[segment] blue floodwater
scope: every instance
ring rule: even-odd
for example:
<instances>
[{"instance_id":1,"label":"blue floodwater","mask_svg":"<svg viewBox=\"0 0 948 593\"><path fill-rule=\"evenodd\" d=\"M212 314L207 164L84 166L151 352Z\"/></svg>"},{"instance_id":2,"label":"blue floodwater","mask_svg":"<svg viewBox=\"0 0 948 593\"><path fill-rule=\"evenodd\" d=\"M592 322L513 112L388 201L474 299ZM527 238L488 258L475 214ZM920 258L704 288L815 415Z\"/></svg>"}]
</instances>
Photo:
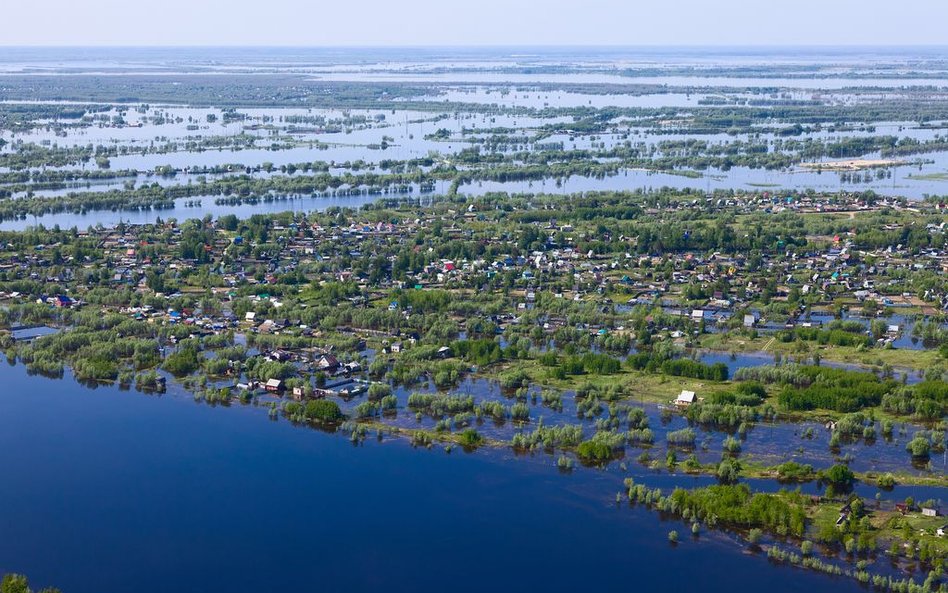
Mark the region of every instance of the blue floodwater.
<instances>
[{"instance_id":1,"label":"blue floodwater","mask_svg":"<svg viewBox=\"0 0 948 593\"><path fill-rule=\"evenodd\" d=\"M770 564L763 555L746 555L738 544L723 536L684 537L676 549L665 538L671 528L687 535L686 524L661 521L656 513L613 503L620 475L582 468L569 476L558 473L552 458L514 459L510 455L417 450L398 440L354 446L346 438L271 420L259 409L249 407L211 408L178 395L150 396L106 386L91 390L72 381L29 377L22 366L0 365L0 571L28 573L35 588L53 585L67 593L325 591L683 591L766 590L770 593L861 590L855 582Z\"/></svg>"},{"instance_id":2,"label":"blue floodwater","mask_svg":"<svg viewBox=\"0 0 948 593\"><path fill-rule=\"evenodd\" d=\"M39 327L32 327L20 329L14 329L11 333L14 340L29 340L44 336L58 333L61 330L51 327L41 326Z\"/></svg>"}]
</instances>

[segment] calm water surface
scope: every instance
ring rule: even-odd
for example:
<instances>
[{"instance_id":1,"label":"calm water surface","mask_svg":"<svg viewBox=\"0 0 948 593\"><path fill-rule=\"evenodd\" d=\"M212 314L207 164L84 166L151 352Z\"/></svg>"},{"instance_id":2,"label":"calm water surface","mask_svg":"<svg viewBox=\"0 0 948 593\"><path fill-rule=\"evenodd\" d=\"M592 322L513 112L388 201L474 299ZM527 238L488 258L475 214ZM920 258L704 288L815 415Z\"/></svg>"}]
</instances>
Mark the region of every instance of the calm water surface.
<instances>
[{"instance_id":1,"label":"calm water surface","mask_svg":"<svg viewBox=\"0 0 948 593\"><path fill-rule=\"evenodd\" d=\"M763 556L748 556L729 537L707 536L671 548L665 539L669 529L687 530L680 522L662 523L656 514L611 503L620 476L584 468L569 476L557 473L551 458L516 460L504 454L423 451L395 441L352 446L346 438L268 420L261 410L247 407L217 408L195 404L182 395L149 396L105 386L92 391L71 381L29 377L21 366L2 365L0 375L0 473L4 478L0 496L0 571L27 572L37 586L54 584L69 593L197 591L371 591L423 591L449 587L460 591L511 590L689 590L699 578L705 590L761 589L777 592L822 590L858 591L856 583L769 564Z\"/></svg>"}]
</instances>

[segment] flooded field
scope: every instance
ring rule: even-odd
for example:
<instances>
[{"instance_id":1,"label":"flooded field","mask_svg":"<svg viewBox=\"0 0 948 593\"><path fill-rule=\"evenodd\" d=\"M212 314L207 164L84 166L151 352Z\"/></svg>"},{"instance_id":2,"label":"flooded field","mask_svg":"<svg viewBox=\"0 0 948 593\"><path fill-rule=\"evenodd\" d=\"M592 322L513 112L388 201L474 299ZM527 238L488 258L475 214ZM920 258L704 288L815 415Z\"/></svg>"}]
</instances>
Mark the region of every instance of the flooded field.
<instances>
[{"instance_id":1,"label":"flooded field","mask_svg":"<svg viewBox=\"0 0 948 593\"><path fill-rule=\"evenodd\" d=\"M69 198L71 212L139 210L142 203L174 209L175 217L217 214L204 206L190 211L179 206L174 196L204 182L256 181L252 194L285 197L287 178L311 175L314 169L351 189L384 196L377 189L416 186L434 194L636 192L666 187L699 192L870 192L919 200L946 193L948 186L948 120L941 111L948 102L948 81L936 60L907 72L903 54L872 55L876 69L863 66L863 54L840 52L836 69L825 69L820 56L776 68L793 75L766 74L754 55L725 57L712 69L701 54L665 52L645 61L607 51L576 62L555 52L538 59L511 54L482 59L432 51L430 62L388 60L335 63L339 56L290 51L234 69L178 52L152 63L144 70L103 59L50 62L44 52L20 50L0 59L0 112L9 112L15 125L0 126L0 228L23 228L17 217L52 214L29 221L61 226L82 225L85 219L49 211L48 201ZM302 108L274 98L269 106L243 86L252 83L282 97L289 80L306 87ZM18 83L45 76L67 86L56 96L18 90ZM111 84L133 85L144 96L141 101L116 101ZM175 95L155 91L154 82L174 78L182 91ZM207 76L225 100L215 100L193 84ZM851 159L872 164L846 171L833 164ZM106 208L89 195L98 192L114 192ZM86 89L90 77L105 72L104 86Z\"/></svg>"},{"instance_id":2,"label":"flooded field","mask_svg":"<svg viewBox=\"0 0 948 593\"><path fill-rule=\"evenodd\" d=\"M630 461L630 470L581 468L568 476L557 471L553 457L414 450L399 441L368 442L355 448L345 439L268 420L261 410L248 407L215 410L172 394L150 397L106 387L90 390L74 383L37 378L5 363L0 371L6 388L0 406L5 423L0 467L13 483L23 480L35 485L29 491L5 487L0 497L6 535L0 545L0 567L13 566L76 592L127 589L161 591L171 584L163 577L143 583L140 574L172 563L193 584L230 582L231 591L249 591L276 583L289 588L312 581L313 554L336 559L330 565L320 561L319 582L358 591L375 590L378 576L414 568L414 549L423 542L440 544L425 557L453 571L459 555L478 554L495 566L483 584L478 578L459 586L465 591L477 591L489 581L519 572L519 561L510 561L527 547L546 558L589 569L541 577L554 590L592 583L611 589L627 581L628 549L641 550L632 561L639 581L669 584L669 574L661 567L688 557L708 578L774 588L773 577L790 569L773 569L762 556L747 560L735 540L710 534L677 550L661 544L667 530L677 526L642 509L618 509L608 500L626 475L660 488L692 487L708 483L706 479L640 470ZM799 591L825 583L819 574L795 573L775 590ZM211 561L219 570L209 574L202 550L237 544L242 551ZM598 549L604 541L617 553L604 571L602 553L576 555L577 543ZM122 551L124 561L103 575L98 567L100 553ZM386 554L340 554L338 550L363 546L367 540L387 550ZM449 576L440 569L413 574L412 583L436 583ZM258 566L263 558L280 566L280 570L243 569L248 561ZM748 443L768 442L766 426L751 431ZM914 487L899 490L895 495L940 496ZM857 584L840 580L836 589L859 591ZM152 555L155 544L168 547L159 560ZM82 535L89 524L98 526L94 539ZM488 396L489 386L462 387ZM378 508L378 487L386 489L385 504ZM41 536L32 529L40 523L50 526ZM68 503L53 492L70 491ZM142 532L155 534L144 543L137 536Z\"/></svg>"},{"instance_id":3,"label":"flooded field","mask_svg":"<svg viewBox=\"0 0 948 593\"><path fill-rule=\"evenodd\" d=\"M0 574L18 571L70 593L190 591L420 591L447 587L463 590L692 589L802 591L945 590L948 549L939 516L947 503L948 271L948 60L938 48L809 48L794 52L741 48L286 49L0 49L0 476Z\"/></svg>"}]
</instances>

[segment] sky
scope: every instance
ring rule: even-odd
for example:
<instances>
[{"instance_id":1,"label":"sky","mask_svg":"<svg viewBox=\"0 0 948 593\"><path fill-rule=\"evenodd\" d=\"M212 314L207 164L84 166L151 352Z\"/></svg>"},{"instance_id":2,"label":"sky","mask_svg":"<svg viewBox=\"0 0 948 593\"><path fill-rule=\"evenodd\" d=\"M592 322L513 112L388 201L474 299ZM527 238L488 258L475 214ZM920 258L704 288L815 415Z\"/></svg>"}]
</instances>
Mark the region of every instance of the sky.
<instances>
[{"instance_id":1,"label":"sky","mask_svg":"<svg viewBox=\"0 0 948 593\"><path fill-rule=\"evenodd\" d=\"M221 45L364 46L571 45L942 45L948 43L944 25L948 20L948 3L943 0L624 0L163 0L156 2L137 0L48 0L38 1L4 0L0 45L131 46Z\"/></svg>"}]
</instances>

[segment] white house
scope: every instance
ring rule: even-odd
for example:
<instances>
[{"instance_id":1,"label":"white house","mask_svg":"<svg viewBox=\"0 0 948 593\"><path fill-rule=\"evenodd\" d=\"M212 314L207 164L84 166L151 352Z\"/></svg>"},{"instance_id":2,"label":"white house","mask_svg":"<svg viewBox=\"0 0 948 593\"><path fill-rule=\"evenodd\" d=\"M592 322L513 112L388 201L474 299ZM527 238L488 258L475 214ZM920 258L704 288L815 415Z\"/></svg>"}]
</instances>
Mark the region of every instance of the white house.
<instances>
[{"instance_id":1,"label":"white house","mask_svg":"<svg viewBox=\"0 0 948 593\"><path fill-rule=\"evenodd\" d=\"M688 407L696 401L696 393L692 391L683 390L679 395L675 401L675 405L681 407Z\"/></svg>"}]
</instances>

